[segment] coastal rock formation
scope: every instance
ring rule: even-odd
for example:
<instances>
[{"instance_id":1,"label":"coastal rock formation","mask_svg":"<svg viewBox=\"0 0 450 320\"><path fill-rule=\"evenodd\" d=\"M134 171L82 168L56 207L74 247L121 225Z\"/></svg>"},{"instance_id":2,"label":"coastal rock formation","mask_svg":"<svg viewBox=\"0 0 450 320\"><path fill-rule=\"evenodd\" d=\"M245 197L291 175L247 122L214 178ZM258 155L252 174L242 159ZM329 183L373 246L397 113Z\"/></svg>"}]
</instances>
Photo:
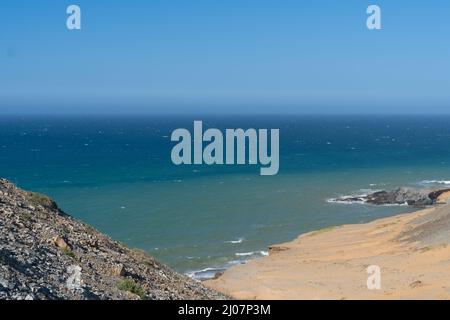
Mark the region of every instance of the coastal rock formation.
<instances>
[{"instance_id":1,"label":"coastal rock formation","mask_svg":"<svg viewBox=\"0 0 450 320\"><path fill-rule=\"evenodd\" d=\"M426 189L419 189L403 187L390 191L377 191L367 195L355 196L345 196L332 199L332 202L350 203L354 202L378 205L401 205L406 204L412 206L426 206L435 204L441 194L445 193L450 191L450 189L440 189L436 190Z\"/></svg>"},{"instance_id":2,"label":"coastal rock formation","mask_svg":"<svg viewBox=\"0 0 450 320\"><path fill-rule=\"evenodd\" d=\"M176 273L153 259L144 252L126 247L94 229L62 212L52 200L40 194L23 191L4 179L0 179L0 299L125 299L129 300L148 299L226 299L226 296L206 288L200 283L185 276Z\"/></svg>"}]
</instances>

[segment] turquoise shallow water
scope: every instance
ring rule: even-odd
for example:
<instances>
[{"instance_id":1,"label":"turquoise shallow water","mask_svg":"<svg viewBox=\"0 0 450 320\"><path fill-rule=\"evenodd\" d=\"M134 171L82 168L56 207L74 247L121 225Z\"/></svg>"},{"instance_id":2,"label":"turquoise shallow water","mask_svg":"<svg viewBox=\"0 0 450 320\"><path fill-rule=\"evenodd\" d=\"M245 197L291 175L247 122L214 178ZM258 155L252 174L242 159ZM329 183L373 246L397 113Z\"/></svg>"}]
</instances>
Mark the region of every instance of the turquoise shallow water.
<instances>
[{"instance_id":1,"label":"turquoise shallow water","mask_svg":"<svg viewBox=\"0 0 450 320\"><path fill-rule=\"evenodd\" d=\"M55 198L64 210L128 245L144 249L178 271L194 274L198 277L210 276L218 269L264 255L268 245L291 240L301 233L333 225L362 222L410 210L406 207L381 207L328 203L327 199L340 195L364 193L377 189L404 186L444 185L450 181L450 117L314 116L266 117L140 117L6 117L0 118L0 175L14 181L22 187L46 193ZM205 127L232 128L280 128L280 175L262 178L257 167L245 166L193 166L175 167L170 160L170 150L173 145L168 138L173 130L180 127L192 128L193 119L202 119Z\"/></svg>"}]
</instances>

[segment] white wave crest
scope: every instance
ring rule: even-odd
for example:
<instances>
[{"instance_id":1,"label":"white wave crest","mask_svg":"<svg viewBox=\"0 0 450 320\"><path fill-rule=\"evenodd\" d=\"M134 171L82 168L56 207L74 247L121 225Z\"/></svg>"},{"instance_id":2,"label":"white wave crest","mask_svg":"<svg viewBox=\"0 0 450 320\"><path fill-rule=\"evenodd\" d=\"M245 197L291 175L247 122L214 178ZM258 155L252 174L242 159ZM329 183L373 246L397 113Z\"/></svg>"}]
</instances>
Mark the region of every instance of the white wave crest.
<instances>
[{"instance_id":1,"label":"white wave crest","mask_svg":"<svg viewBox=\"0 0 450 320\"><path fill-rule=\"evenodd\" d=\"M439 184L450 185L450 180L423 180L422 183L425 184Z\"/></svg>"},{"instance_id":2,"label":"white wave crest","mask_svg":"<svg viewBox=\"0 0 450 320\"><path fill-rule=\"evenodd\" d=\"M251 256L255 254L255 252L246 252L242 253L235 253L236 256Z\"/></svg>"},{"instance_id":3,"label":"white wave crest","mask_svg":"<svg viewBox=\"0 0 450 320\"><path fill-rule=\"evenodd\" d=\"M225 243L235 244L239 244L243 242L244 240L244 238L238 238L237 240L233 240L225 241Z\"/></svg>"},{"instance_id":4,"label":"white wave crest","mask_svg":"<svg viewBox=\"0 0 450 320\"><path fill-rule=\"evenodd\" d=\"M363 204L361 205L367 204L367 196L376 192L382 191L379 189L361 189L356 192L352 194L348 195L344 195L334 198L330 198L326 200L328 203L347 204Z\"/></svg>"}]
</instances>

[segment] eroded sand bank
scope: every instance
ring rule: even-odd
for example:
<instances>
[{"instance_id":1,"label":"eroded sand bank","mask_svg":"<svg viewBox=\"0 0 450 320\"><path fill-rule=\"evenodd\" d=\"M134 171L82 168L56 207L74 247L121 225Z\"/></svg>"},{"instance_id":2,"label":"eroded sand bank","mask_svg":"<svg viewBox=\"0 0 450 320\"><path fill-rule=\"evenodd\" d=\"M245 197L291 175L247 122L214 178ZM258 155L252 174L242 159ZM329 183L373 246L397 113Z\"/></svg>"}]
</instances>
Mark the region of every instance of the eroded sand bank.
<instances>
[{"instance_id":1,"label":"eroded sand bank","mask_svg":"<svg viewBox=\"0 0 450 320\"><path fill-rule=\"evenodd\" d=\"M445 204L411 213L377 220L366 224L348 225L316 231L302 235L294 241L271 247L269 256L251 261L244 265L240 265L230 268L218 279L205 282L207 286L241 299L450 299L450 204ZM381 290L368 290L367 279L369 275L366 270L369 265L378 265L381 269Z\"/></svg>"}]
</instances>

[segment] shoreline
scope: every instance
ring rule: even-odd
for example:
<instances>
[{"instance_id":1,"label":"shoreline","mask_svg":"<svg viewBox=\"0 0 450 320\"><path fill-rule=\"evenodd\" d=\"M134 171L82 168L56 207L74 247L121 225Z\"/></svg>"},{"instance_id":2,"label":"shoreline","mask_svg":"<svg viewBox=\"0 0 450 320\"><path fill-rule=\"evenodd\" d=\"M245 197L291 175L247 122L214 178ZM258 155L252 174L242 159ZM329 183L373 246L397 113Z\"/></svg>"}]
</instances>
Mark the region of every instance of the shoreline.
<instances>
[{"instance_id":1,"label":"shoreline","mask_svg":"<svg viewBox=\"0 0 450 320\"><path fill-rule=\"evenodd\" d=\"M450 204L442 204L450 198L448 191L439 198L438 204L412 212L375 220L368 223L336 226L306 233L292 241L275 245L269 246L269 256L251 260L244 264L231 267L216 279L201 282L208 287L238 299L331 299L335 300L354 299L450 299L450 217ZM367 289L367 266L376 265L381 268L381 290L371 290Z\"/></svg>"}]
</instances>

